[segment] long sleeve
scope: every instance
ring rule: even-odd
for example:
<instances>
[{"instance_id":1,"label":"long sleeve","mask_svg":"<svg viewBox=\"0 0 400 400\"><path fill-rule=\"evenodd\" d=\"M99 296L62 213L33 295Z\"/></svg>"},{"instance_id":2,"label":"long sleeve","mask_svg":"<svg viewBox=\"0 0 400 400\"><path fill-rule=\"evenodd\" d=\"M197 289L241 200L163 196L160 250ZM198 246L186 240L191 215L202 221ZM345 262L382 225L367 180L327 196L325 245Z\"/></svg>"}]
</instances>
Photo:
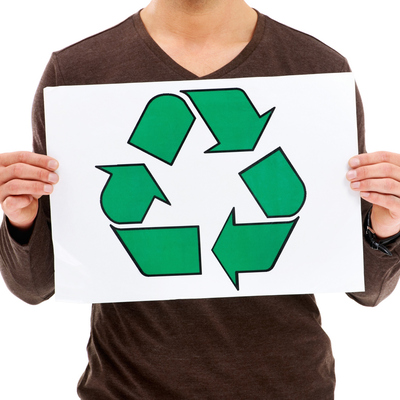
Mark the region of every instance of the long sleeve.
<instances>
[{"instance_id":1,"label":"long sleeve","mask_svg":"<svg viewBox=\"0 0 400 400\"><path fill-rule=\"evenodd\" d=\"M51 297L54 292L54 261L51 234L49 197L45 196L40 199L39 210L31 236L27 244L19 244L12 236L5 216L0 229L0 270L6 284L10 291L24 301L30 304L37 304ZM43 88L56 85L59 80L56 71L56 66L52 57L44 73L35 96L32 116L33 138L33 150L38 153L45 154L46 150L44 114Z\"/></svg>"},{"instance_id":2,"label":"long sleeve","mask_svg":"<svg viewBox=\"0 0 400 400\"><path fill-rule=\"evenodd\" d=\"M372 249L364 239L364 263L365 285L365 291L357 293L349 293L348 295L357 302L363 305L372 307L377 305L390 295L396 287L400 277L400 242L399 240L387 247L392 252L392 256L388 256L379 251ZM371 205L362 200L362 214L364 219Z\"/></svg>"},{"instance_id":3,"label":"long sleeve","mask_svg":"<svg viewBox=\"0 0 400 400\"><path fill-rule=\"evenodd\" d=\"M51 297L54 292L54 279L53 254L50 231L47 219L42 210L40 210L31 236L28 244L22 245L16 242L11 236L5 216L0 231L0 265L1 273L7 286L11 292L24 301L30 304L37 304Z\"/></svg>"}]
</instances>

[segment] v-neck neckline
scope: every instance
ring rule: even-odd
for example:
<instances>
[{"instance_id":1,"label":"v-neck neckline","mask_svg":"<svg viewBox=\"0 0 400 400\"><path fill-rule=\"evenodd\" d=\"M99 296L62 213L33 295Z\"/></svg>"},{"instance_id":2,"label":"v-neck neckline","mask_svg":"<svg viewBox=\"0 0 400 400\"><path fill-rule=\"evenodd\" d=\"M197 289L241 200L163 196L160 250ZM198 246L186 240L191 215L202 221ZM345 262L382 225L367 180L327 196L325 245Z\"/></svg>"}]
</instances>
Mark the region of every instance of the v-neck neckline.
<instances>
[{"instance_id":1,"label":"v-neck neckline","mask_svg":"<svg viewBox=\"0 0 400 400\"><path fill-rule=\"evenodd\" d=\"M257 21L253 35L249 42L238 55L225 65L210 73L203 76L199 76L180 65L161 48L150 35L146 29L140 16L140 11L132 16L134 25L140 37L153 54L168 67L180 75L184 79L190 80L213 79L221 78L244 62L253 52L258 45L263 35L266 21L262 14L256 11L258 16Z\"/></svg>"}]
</instances>

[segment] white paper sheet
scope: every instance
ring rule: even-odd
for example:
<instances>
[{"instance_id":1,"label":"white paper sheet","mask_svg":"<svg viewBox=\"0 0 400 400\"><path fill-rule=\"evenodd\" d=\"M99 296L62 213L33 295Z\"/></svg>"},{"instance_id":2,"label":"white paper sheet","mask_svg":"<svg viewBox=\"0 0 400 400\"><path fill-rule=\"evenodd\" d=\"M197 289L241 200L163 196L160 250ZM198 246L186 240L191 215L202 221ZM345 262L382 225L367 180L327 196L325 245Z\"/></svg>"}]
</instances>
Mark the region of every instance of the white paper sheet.
<instances>
[{"instance_id":1,"label":"white paper sheet","mask_svg":"<svg viewBox=\"0 0 400 400\"><path fill-rule=\"evenodd\" d=\"M349 73L296 76L60 87L44 89L48 154L58 159L60 180L51 196L52 229L55 255L57 300L95 303L150 300L358 291L364 289L360 205L359 196L351 191L345 177L348 159L357 153L357 134L354 77Z\"/></svg>"}]
</instances>

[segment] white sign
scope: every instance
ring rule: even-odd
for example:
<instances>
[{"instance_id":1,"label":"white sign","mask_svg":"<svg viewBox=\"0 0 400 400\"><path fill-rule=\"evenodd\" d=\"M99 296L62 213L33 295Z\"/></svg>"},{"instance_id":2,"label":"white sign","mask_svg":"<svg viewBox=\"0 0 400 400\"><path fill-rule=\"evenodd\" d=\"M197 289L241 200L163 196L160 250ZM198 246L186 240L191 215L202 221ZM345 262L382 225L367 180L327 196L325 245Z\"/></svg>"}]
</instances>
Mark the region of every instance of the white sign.
<instances>
[{"instance_id":1,"label":"white sign","mask_svg":"<svg viewBox=\"0 0 400 400\"><path fill-rule=\"evenodd\" d=\"M297 76L58 87L45 89L46 130L48 154L58 159L60 180L51 199L53 241L55 250L56 298L60 300L97 303L132 301L356 291L364 290L360 204L359 196L351 191L345 177L348 159L357 154L357 133L354 78L350 73Z\"/></svg>"}]
</instances>

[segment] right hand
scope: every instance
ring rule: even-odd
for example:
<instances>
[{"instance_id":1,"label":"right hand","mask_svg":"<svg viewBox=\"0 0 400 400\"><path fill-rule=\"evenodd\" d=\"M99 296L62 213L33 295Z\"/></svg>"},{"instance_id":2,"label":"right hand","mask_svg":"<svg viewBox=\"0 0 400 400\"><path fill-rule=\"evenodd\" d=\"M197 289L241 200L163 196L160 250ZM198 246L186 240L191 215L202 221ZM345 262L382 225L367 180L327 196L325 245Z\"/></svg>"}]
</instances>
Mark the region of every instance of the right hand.
<instances>
[{"instance_id":1,"label":"right hand","mask_svg":"<svg viewBox=\"0 0 400 400\"><path fill-rule=\"evenodd\" d=\"M0 203L2 208L10 223L17 228L22 230L30 228L35 220L38 210L38 199L44 195L48 195L52 193L54 184L58 182L58 175L54 172L58 167L58 162L54 159L48 156L24 151L0 154Z\"/></svg>"}]
</instances>

